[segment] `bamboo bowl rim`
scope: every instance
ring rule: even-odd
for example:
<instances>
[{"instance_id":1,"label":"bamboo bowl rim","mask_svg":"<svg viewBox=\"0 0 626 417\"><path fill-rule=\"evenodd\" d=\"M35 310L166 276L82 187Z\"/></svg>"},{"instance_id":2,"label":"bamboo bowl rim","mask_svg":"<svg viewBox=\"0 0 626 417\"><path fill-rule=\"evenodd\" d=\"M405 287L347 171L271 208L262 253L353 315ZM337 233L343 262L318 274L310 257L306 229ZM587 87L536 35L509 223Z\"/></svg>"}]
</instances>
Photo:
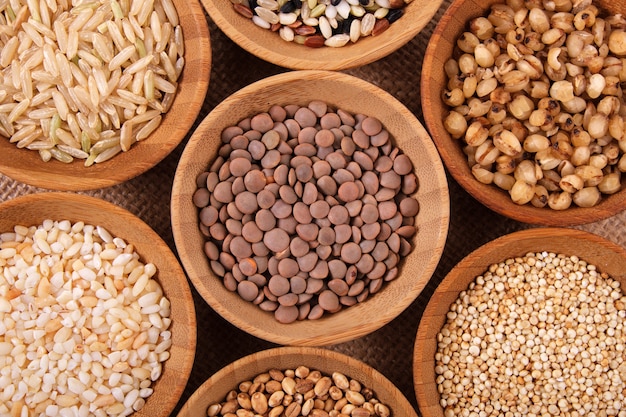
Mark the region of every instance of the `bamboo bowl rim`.
<instances>
[{"instance_id":1,"label":"bamboo bowl rim","mask_svg":"<svg viewBox=\"0 0 626 417\"><path fill-rule=\"evenodd\" d=\"M364 362L344 354L324 348L304 347L275 347L248 355L229 364L208 378L189 398L176 417L191 417L199 415L206 415L206 411L209 405L222 401L229 391L236 388L239 382L249 380L259 374L272 369L294 369L301 365L318 370L324 374L330 375L334 372L340 372L347 376L360 382L364 386L372 389L380 401L389 407L394 416L418 417L415 410L399 389L381 373Z\"/></svg>"},{"instance_id":2,"label":"bamboo bowl rim","mask_svg":"<svg viewBox=\"0 0 626 417\"><path fill-rule=\"evenodd\" d=\"M376 86L350 75L328 71L292 71L267 78L243 88L219 104L200 124L185 147L175 174L171 202L171 212L173 235L180 258L190 280L206 302L223 317L237 327L259 338L285 345L326 345L354 339L378 329L390 321L411 304L426 285L438 263L446 240L449 220L449 197L445 173L437 152L426 131L414 115L392 96ZM271 105L306 104L315 99L325 100L332 108L341 108L352 113L377 114L397 144L412 160L420 185L416 195L421 207L416 220L419 229L417 243L409 257L403 260L399 277L388 283L376 294L363 302L317 320L306 320L285 324L278 323L272 314L240 298L238 294L228 291L212 271L203 250L204 239L198 227L198 211L191 200L196 188L195 178L206 169L217 154L222 129L238 122L244 118L268 110Z\"/></svg>"},{"instance_id":3,"label":"bamboo bowl rim","mask_svg":"<svg viewBox=\"0 0 626 417\"><path fill-rule=\"evenodd\" d=\"M600 272L605 272L621 283L622 291L626 291L626 248L595 234L577 229L544 227L523 230L504 235L483 245L462 259L446 276L436 289L428 303L419 324L413 351L413 381L418 404L423 417L444 417L443 410L439 402L440 398L435 378L435 354L437 350L437 335L446 321L446 315L450 307L456 300L460 292L465 291L478 275L483 274L491 264L502 262L511 257L522 256L529 252L539 252L544 251L574 256L596 266Z\"/></svg>"},{"instance_id":4,"label":"bamboo bowl rim","mask_svg":"<svg viewBox=\"0 0 626 417\"><path fill-rule=\"evenodd\" d=\"M470 19L484 15L490 5L505 2L501 0L454 0L437 25L426 49L422 70L421 87L421 101L425 122L449 173L472 197L493 211L507 217L524 223L548 226L572 226L585 224L608 218L626 209L626 190L622 182L622 190L612 195L603 195L601 203L591 208L583 208L573 205L568 209L559 211L548 208L538 208L528 204L521 206L512 202L508 193L493 185L482 184L474 178L461 147L459 140L452 139L443 126L443 120L447 112L447 106L443 103L441 94L445 88L446 78L443 68L446 61L452 54L456 38L465 30ZM620 7L626 13L624 2L610 3L612 8ZM606 1L597 2L604 7L610 2Z\"/></svg>"},{"instance_id":5,"label":"bamboo bowl rim","mask_svg":"<svg viewBox=\"0 0 626 417\"><path fill-rule=\"evenodd\" d=\"M412 1L406 5L404 15L384 32L374 37L370 36L360 39L355 43L338 48L329 47L311 48L291 42L284 41L277 33L261 28L235 11L232 6L232 2L219 0L201 0L206 11L219 28L234 42L245 50L261 59L282 67L298 70L344 70L368 64L384 57L402 47L417 35L431 20L444 0L435 0L422 2Z\"/></svg>"},{"instance_id":6,"label":"bamboo bowl rim","mask_svg":"<svg viewBox=\"0 0 626 417\"><path fill-rule=\"evenodd\" d=\"M157 270L157 279L171 304L171 314L172 322L169 329L172 334L172 345L170 349L170 356L163 364L163 372L157 381L152 384L154 391L141 410L131 415L139 417L168 417L180 399L191 372L194 360L197 336L195 308L189 284L182 268L171 249L153 229L132 213L112 203L90 196L66 192L42 192L33 194L26 194L0 204L0 232L12 231L14 226L18 224L27 226L38 225L47 219L58 220L82 221L93 226L102 225L113 235L133 244L142 261L155 263Z\"/></svg>"},{"instance_id":7,"label":"bamboo bowl rim","mask_svg":"<svg viewBox=\"0 0 626 417\"><path fill-rule=\"evenodd\" d=\"M129 151L120 153L108 161L88 167L84 167L83 160L74 160L70 165L52 159L48 162L43 162L36 151L19 149L5 138L0 137L0 172L13 179L33 186L53 191L84 191L113 186L139 176L158 164L178 146L188 133L200 112L208 89L211 64L211 49L208 25L202 8L198 0L173 0L176 7L183 32L185 48L185 62L174 101L169 111L163 115L161 125L147 138L133 145Z\"/></svg>"}]
</instances>

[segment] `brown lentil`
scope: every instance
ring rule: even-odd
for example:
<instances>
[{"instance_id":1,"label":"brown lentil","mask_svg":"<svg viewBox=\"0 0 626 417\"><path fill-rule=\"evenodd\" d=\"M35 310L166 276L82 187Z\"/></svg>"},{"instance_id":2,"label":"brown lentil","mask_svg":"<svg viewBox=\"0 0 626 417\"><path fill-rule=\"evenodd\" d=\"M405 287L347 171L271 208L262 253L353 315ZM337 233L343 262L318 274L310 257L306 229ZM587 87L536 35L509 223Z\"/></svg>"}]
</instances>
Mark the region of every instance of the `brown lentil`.
<instances>
[{"instance_id":1,"label":"brown lentil","mask_svg":"<svg viewBox=\"0 0 626 417\"><path fill-rule=\"evenodd\" d=\"M242 298L274 313L276 320L285 323L299 319L314 319L368 299L372 287L378 292L382 283L372 281L397 277L398 258L409 253L416 230L414 224L420 206L412 194L418 189L410 158L396 148L381 121L371 116L359 115L353 116L344 111L335 111L322 101L312 101L309 106L272 106L271 111L260 113L224 130L219 156L195 181L197 188L192 200L199 210L199 225L207 239L204 249L214 271L229 290L238 292ZM341 151L348 140L354 151L350 155Z\"/></svg>"}]
</instances>

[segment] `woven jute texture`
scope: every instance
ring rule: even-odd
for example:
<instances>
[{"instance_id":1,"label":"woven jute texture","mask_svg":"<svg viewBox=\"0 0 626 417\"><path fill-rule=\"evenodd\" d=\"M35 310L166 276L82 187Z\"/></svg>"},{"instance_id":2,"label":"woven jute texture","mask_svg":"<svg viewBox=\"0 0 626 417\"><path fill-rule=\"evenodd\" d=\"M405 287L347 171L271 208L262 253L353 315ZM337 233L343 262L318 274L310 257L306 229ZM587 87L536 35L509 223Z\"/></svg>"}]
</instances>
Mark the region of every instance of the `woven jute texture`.
<instances>
[{"instance_id":1,"label":"woven jute texture","mask_svg":"<svg viewBox=\"0 0 626 417\"><path fill-rule=\"evenodd\" d=\"M439 264L431 280L416 301L394 320L373 333L354 341L332 345L328 348L359 358L381 372L394 383L417 409L412 376L412 353L419 320L430 297L437 285L457 262L483 244L502 235L534 226L519 223L496 214L477 202L449 176L451 213L448 239ZM197 352L193 369L183 396L172 415L176 414L187 399L207 378L230 362L257 351L273 347L273 344L248 335L220 317L192 288L197 315L198 333ZM154 168L140 176L120 185L84 193L109 201L127 209L142 219L158 233L176 251L170 224L169 203L175 169L185 144L193 130L175 151ZM451 3L447 0L423 31L402 48L383 59L362 67L345 71L383 88L398 99L424 123L420 106L420 84L421 66L426 46L438 20ZM207 15L210 32L213 57L209 90L203 107L194 127L219 103L229 95L243 87L264 77L287 71L287 69L267 63L241 49L222 33ZM626 247L626 235L622 231L626 216L624 212L606 220L577 227L603 236ZM5 201L21 195L45 191L20 183L0 174L0 201Z\"/></svg>"}]
</instances>

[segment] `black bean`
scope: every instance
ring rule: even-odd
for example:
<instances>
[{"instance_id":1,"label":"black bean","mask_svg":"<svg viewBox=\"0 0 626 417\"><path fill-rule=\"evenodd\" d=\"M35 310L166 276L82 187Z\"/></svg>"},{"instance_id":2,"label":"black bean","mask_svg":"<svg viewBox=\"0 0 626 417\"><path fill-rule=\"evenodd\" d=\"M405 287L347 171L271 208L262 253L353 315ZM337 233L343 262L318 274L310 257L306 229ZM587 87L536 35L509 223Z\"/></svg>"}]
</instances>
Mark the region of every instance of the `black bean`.
<instances>
[{"instance_id":1,"label":"black bean","mask_svg":"<svg viewBox=\"0 0 626 417\"><path fill-rule=\"evenodd\" d=\"M348 34L350 33L350 27L352 23L352 21L355 19L353 15L349 15L348 18L340 22L340 25L338 25L338 29L341 28L341 33Z\"/></svg>"},{"instance_id":2,"label":"black bean","mask_svg":"<svg viewBox=\"0 0 626 417\"><path fill-rule=\"evenodd\" d=\"M404 13L404 9L391 9L388 13L386 17L390 24L396 21L401 17L402 17Z\"/></svg>"},{"instance_id":3,"label":"black bean","mask_svg":"<svg viewBox=\"0 0 626 417\"><path fill-rule=\"evenodd\" d=\"M256 14L255 9L258 5L257 0L249 0L249 5L251 10Z\"/></svg>"},{"instance_id":4,"label":"black bean","mask_svg":"<svg viewBox=\"0 0 626 417\"><path fill-rule=\"evenodd\" d=\"M294 11L295 9L296 11L296 7L293 1L290 1L286 3L280 8L280 12L285 13L289 13Z\"/></svg>"}]
</instances>

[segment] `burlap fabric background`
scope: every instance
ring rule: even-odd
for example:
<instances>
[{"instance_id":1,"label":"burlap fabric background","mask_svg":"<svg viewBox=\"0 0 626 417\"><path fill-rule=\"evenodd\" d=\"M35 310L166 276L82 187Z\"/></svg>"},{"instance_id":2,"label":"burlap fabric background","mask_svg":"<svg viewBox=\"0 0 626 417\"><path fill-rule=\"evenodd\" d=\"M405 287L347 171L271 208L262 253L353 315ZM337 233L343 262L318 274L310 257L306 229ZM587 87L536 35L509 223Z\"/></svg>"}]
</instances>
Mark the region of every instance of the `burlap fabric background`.
<instances>
[{"instance_id":1,"label":"burlap fabric background","mask_svg":"<svg viewBox=\"0 0 626 417\"><path fill-rule=\"evenodd\" d=\"M417 409L412 378L412 351L419 320L430 295L449 270L462 258L481 245L497 237L518 230L535 226L518 223L498 215L478 203L464 191L449 177L451 212L448 240L439 265L430 282L418 299L395 320L372 334L351 342L333 345L329 348L360 359L377 369L399 387L407 398ZM192 288L197 313L198 333L197 351L194 366L183 396L172 415L175 416L188 397L211 375L229 363L248 354L275 346L270 343L246 334L217 315ZM159 233L175 253L169 215L169 200L174 173L186 139L172 154L147 173L120 185L85 193L122 206L138 216ZM439 19L451 2L446 0L428 26L408 44L386 58L360 68L344 71L381 87L396 97L424 123L420 106L420 93L419 84L422 60L428 41ZM265 62L242 50L225 36L208 17L213 55L213 63L208 94L196 125L224 98L246 85L258 80L288 70ZM626 236L622 231L626 216L624 212L609 219L579 227L603 236L626 247ZM0 201L5 201L20 195L45 191L12 180L0 174Z\"/></svg>"}]
</instances>

